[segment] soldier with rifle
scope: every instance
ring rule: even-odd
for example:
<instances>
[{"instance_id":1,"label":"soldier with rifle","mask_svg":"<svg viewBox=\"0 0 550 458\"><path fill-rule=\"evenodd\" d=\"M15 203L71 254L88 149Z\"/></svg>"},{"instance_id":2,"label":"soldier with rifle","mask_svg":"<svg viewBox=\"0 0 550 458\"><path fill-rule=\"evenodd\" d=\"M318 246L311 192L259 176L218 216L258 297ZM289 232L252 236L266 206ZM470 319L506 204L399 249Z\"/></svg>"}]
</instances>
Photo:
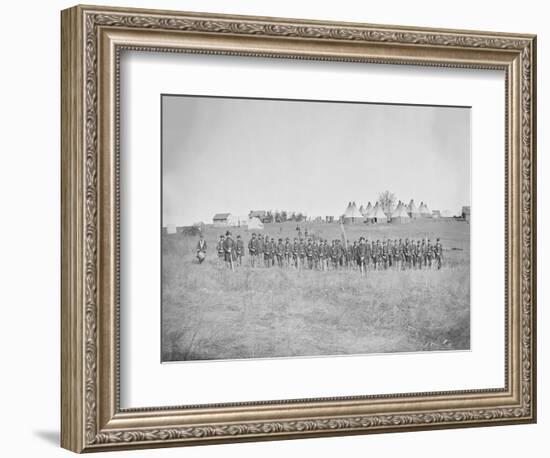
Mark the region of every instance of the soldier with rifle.
<instances>
[{"instance_id":1,"label":"soldier with rifle","mask_svg":"<svg viewBox=\"0 0 550 458\"><path fill-rule=\"evenodd\" d=\"M298 269L299 265L299 245L298 238L295 237L292 249L292 253L293 263L295 268Z\"/></svg>"},{"instance_id":2,"label":"soldier with rifle","mask_svg":"<svg viewBox=\"0 0 550 458\"><path fill-rule=\"evenodd\" d=\"M434 254L437 267L437 270L440 270L442 265L442 260L443 250L442 245L439 238L436 238L436 243L434 247Z\"/></svg>"},{"instance_id":3,"label":"soldier with rifle","mask_svg":"<svg viewBox=\"0 0 550 458\"><path fill-rule=\"evenodd\" d=\"M387 270L388 266L388 259L389 255L388 242L385 240L383 240L382 247L382 252L381 257L382 265L384 270Z\"/></svg>"},{"instance_id":4,"label":"soldier with rifle","mask_svg":"<svg viewBox=\"0 0 550 458\"><path fill-rule=\"evenodd\" d=\"M244 245L243 240L242 240L240 235L237 235L236 246L236 259L239 266L242 266L242 259L244 255Z\"/></svg>"},{"instance_id":5,"label":"soldier with rifle","mask_svg":"<svg viewBox=\"0 0 550 458\"><path fill-rule=\"evenodd\" d=\"M283 267L285 254L285 246L282 238L279 238L278 243L276 247L276 253L278 265L281 269Z\"/></svg>"},{"instance_id":6,"label":"soldier with rifle","mask_svg":"<svg viewBox=\"0 0 550 458\"><path fill-rule=\"evenodd\" d=\"M420 244L420 240L416 240L416 247L414 251L415 253L415 265L417 269L422 269L422 248Z\"/></svg>"},{"instance_id":7,"label":"soldier with rifle","mask_svg":"<svg viewBox=\"0 0 550 458\"><path fill-rule=\"evenodd\" d=\"M364 238L360 236L359 244L356 249L356 255L357 263L359 267L361 276L366 276L366 259L368 254L367 245Z\"/></svg>"},{"instance_id":8,"label":"soldier with rifle","mask_svg":"<svg viewBox=\"0 0 550 458\"><path fill-rule=\"evenodd\" d=\"M226 234L225 239L223 243L224 257L226 264L230 267L232 271L234 271L235 253L235 241L232 239L230 231L227 231Z\"/></svg>"},{"instance_id":9,"label":"soldier with rifle","mask_svg":"<svg viewBox=\"0 0 550 458\"><path fill-rule=\"evenodd\" d=\"M306 247L306 256L308 269L311 270L313 269L313 247L311 239L308 239L308 241Z\"/></svg>"},{"instance_id":10,"label":"soldier with rifle","mask_svg":"<svg viewBox=\"0 0 550 458\"><path fill-rule=\"evenodd\" d=\"M248 244L248 248L249 252L250 260L251 267L255 267L255 266L257 262L258 244L258 240L256 238L256 234L254 233L253 232L250 240Z\"/></svg>"},{"instance_id":11,"label":"soldier with rifle","mask_svg":"<svg viewBox=\"0 0 550 458\"><path fill-rule=\"evenodd\" d=\"M224 236L225 235L221 234L219 240L217 244L218 262L219 265L222 265L225 259L224 244Z\"/></svg>"},{"instance_id":12,"label":"soldier with rifle","mask_svg":"<svg viewBox=\"0 0 550 458\"><path fill-rule=\"evenodd\" d=\"M300 239L298 247L298 267L299 269L303 269L305 265L306 253L306 247L305 243L303 239Z\"/></svg>"},{"instance_id":13,"label":"soldier with rifle","mask_svg":"<svg viewBox=\"0 0 550 458\"><path fill-rule=\"evenodd\" d=\"M432 262L434 254L430 239L429 238L427 242L426 251L427 267L432 268Z\"/></svg>"},{"instance_id":14,"label":"soldier with rifle","mask_svg":"<svg viewBox=\"0 0 550 458\"><path fill-rule=\"evenodd\" d=\"M285 242L284 253L285 264L288 268L291 264L292 252L292 245L289 238L287 237Z\"/></svg>"},{"instance_id":15,"label":"soldier with rifle","mask_svg":"<svg viewBox=\"0 0 550 458\"><path fill-rule=\"evenodd\" d=\"M313 267L315 270L319 270L319 265L320 253L319 244L318 242L315 238L313 241Z\"/></svg>"},{"instance_id":16,"label":"soldier with rifle","mask_svg":"<svg viewBox=\"0 0 550 458\"><path fill-rule=\"evenodd\" d=\"M263 260L265 247L264 235L260 234L257 241L257 253L256 257L257 261L257 265L260 266Z\"/></svg>"}]
</instances>

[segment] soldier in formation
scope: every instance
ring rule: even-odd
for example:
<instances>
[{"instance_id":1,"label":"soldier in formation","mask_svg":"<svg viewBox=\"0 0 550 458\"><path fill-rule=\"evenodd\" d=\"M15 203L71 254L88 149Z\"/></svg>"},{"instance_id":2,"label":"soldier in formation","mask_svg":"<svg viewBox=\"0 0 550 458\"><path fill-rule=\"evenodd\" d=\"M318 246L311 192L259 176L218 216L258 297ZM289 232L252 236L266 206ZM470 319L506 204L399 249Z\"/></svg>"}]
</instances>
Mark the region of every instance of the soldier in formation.
<instances>
[{"instance_id":1,"label":"soldier in formation","mask_svg":"<svg viewBox=\"0 0 550 458\"><path fill-rule=\"evenodd\" d=\"M250 267L271 268L275 266L281 268L293 268L299 270L358 270L363 277L370 270L404 270L441 269L443 260L443 248L439 237L434 243L428 238L414 240L406 238L400 239L369 240L364 236L352 242L343 242L338 239L331 240L315 237L302 238L296 237L291 241L289 237L275 239L266 235L253 233L247 244ZM224 235L220 235L217 245L218 262L234 270L236 266L241 266L245 252L245 244L240 235L233 239L228 230ZM200 263L206 253L206 243L201 234L196 251Z\"/></svg>"}]
</instances>

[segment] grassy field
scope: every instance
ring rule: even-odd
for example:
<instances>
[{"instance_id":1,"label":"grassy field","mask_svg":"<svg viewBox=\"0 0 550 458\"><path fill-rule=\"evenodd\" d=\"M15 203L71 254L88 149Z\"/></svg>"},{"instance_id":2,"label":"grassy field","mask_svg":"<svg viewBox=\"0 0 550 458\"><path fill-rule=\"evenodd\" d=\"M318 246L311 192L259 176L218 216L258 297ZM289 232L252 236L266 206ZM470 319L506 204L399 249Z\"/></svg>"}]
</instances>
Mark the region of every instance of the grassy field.
<instances>
[{"instance_id":1,"label":"grassy field","mask_svg":"<svg viewBox=\"0 0 550 458\"><path fill-rule=\"evenodd\" d=\"M382 224L375 226L355 225L345 226L348 239L352 241L363 235L370 239L440 237L444 248L444 263L441 271L369 271L365 279L356 271L298 271L288 268L249 268L247 255L235 273L218 264L215 249L216 240L225 229L206 226L203 232L209 246L206 262L200 265L194 262L195 248L198 237L179 234L163 234L162 253L162 353L164 361L199 360L327 355L470 349L470 313L469 224L458 221L418 221L401 225ZM262 232L275 238L296 236L296 223L267 224ZM339 224L308 224L308 233L327 238L340 238ZM230 228L233 235L241 234L246 244L251 234L243 228Z\"/></svg>"}]
</instances>

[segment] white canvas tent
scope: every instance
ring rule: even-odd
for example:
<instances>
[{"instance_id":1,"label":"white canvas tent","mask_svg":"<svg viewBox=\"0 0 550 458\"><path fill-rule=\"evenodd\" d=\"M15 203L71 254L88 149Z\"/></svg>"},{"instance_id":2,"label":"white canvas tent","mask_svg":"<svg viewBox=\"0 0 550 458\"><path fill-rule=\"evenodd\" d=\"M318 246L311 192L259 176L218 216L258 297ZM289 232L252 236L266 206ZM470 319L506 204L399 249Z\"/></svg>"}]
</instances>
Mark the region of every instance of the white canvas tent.
<instances>
[{"instance_id":1,"label":"white canvas tent","mask_svg":"<svg viewBox=\"0 0 550 458\"><path fill-rule=\"evenodd\" d=\"M249 230L262 230L264 227L263 223L262 223L258 217L253 217L249 219L247 223L247 226Z\"/></svg>"},{"instance_id":2,"label":"white canvas tent","mask_svg":"<svg viewBox=\"0 0 550 458\"><path fill-rule=\"evenodd\" d=\"M177 233L177 229L175 224L168 224L166 228L167 235L168 234L175 234Z\"/></svg>"},{"instance_id":3,"label":"white canvas tent","mask_svg":"<svg viewBox=\"0 0 550 458\"><path fill-rule=\"evenodd\" d=\"M414 219L420 217L420 213L413 199L411 199L411 200L408 206L407 207L408 216Z\"/></svg>"},{"instance_id":4,"label":"white canvas tent","mask_svg":"<svg viewBox=\"0 0 550 458\"><path fill-rule=\"evenodd\" d=\"M391 222L394 223L406 223L410 222L411 219L407 211L407 207L402 203L400 201L397 207L393 212L391 216Z\"/></svg>"},{"instance_id":5,"label":"white canvas tent","mask_svg":"<svg viewBox=\"0 0 550 458\"><path fill-rule=\"evenodd\" d=\"M373 210L373 207L370 201L369 201L363 212L363 216L368 219L372 214Z\"/></svg>"},{"instance_id":6,"label":"white canvas tent","mask_svg":"<svg viewBox=\"0 0 550 458\"><path fill-rule=\"evenodd\" d=\"M387 216L382 209L379 203L380 202L377 202L372 211L371 216L370 214L369 219L372 222L378 223L383 222L387 222Z\"/></svg>"},{"instance_id":7,"label":"white canvas tent","mask_svg":"<svg viewBox=\"0 0 550 458\"><path fill-rule=\"evenodd\" d=\"M427 205L423 202L421 202L421 204L418 210L422 218L430 218L432 217L432 213L429 209Z\"/></svg>"},{"instance_id":8,"label":"white canvas tent","mask_svg":"<svg viewBox=\"0 0 550 458\"><path fill-rule=\"evenodd\" d=\"M355 202L350 202L347 207L343 216L343 222L346 224L361 222L363 221L363 216L359 211L357 207Z\"/></svg>"}]
</instances>

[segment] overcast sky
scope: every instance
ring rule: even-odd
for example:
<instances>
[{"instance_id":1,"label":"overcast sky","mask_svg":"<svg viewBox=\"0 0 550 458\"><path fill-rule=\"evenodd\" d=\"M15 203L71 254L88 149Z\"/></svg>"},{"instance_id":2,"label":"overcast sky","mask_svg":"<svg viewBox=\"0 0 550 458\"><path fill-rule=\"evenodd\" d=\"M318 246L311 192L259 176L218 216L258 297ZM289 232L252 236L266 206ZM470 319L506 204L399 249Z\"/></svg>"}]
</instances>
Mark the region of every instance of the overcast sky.
<instances>
[{"instance_id":1,"label":"overcast sky","mask_svg":"<svg viewBox=\"0 0 550 458\"><path fill-rule=\"evenodd\" d=\"M349 201L355 201L358 206L370 201L374 204L380 191L389 190L406 203L413 197L418 205L423 200L431 210L448 210L459 214L463 205L470 205L470 109L459 107L435 107L355 103L240 99L181 96L162 96L163 224L185 225L200 221L211 222L214 214L227 212L236 215L246 215L251 209L274 209L306 212L309 216L342 215Z\"/></svg>"}]
</instances>

